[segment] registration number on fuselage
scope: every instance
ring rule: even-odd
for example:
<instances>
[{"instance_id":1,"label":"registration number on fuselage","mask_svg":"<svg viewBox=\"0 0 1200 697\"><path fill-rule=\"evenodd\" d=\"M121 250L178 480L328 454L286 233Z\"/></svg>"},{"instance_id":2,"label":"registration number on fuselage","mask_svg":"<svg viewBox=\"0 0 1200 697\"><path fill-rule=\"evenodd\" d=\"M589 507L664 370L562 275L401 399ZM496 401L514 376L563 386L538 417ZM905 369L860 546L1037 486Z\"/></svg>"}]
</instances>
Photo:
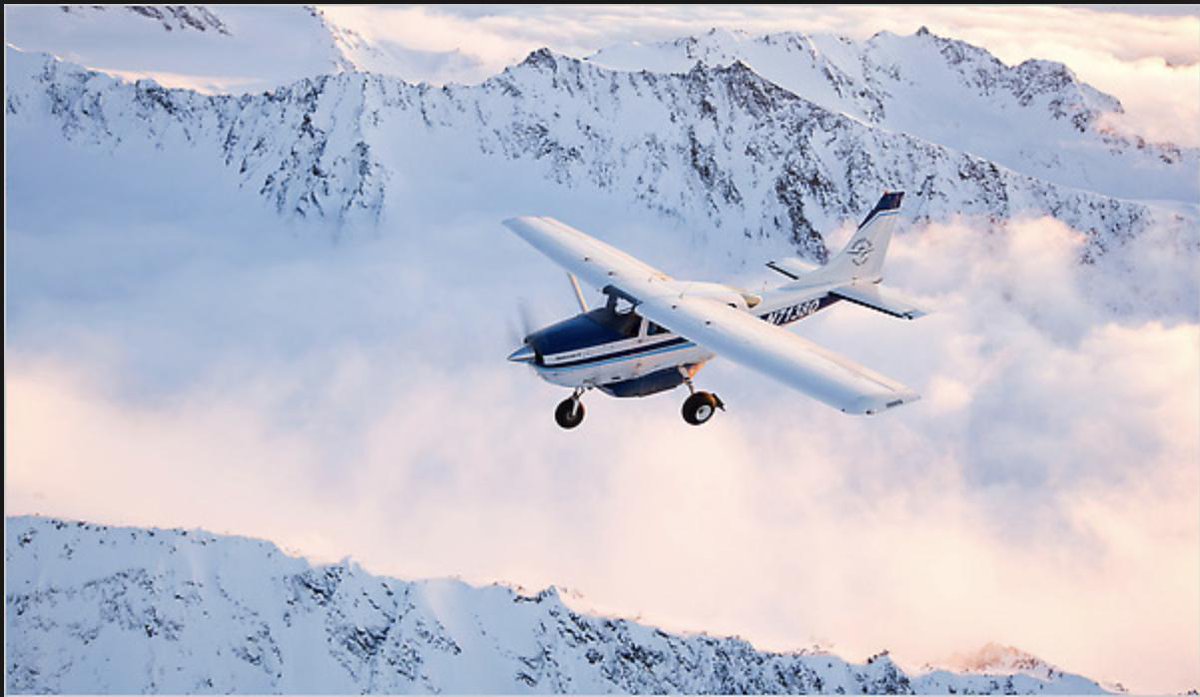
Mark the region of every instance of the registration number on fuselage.
<instances>
[{"instance_id":1,"label":"registration number on fuselage","mask_svg":"<svg viewBox=\"0 0 1200 697\"><path fill-rule=\"evenodd\" d=\"M820 299L815 298L793 305L777 309L769 313L763 317L764 320L776 325L781 325L793 322L808 316L816 312L821 306Z\"/></svg>"}]
</instances>

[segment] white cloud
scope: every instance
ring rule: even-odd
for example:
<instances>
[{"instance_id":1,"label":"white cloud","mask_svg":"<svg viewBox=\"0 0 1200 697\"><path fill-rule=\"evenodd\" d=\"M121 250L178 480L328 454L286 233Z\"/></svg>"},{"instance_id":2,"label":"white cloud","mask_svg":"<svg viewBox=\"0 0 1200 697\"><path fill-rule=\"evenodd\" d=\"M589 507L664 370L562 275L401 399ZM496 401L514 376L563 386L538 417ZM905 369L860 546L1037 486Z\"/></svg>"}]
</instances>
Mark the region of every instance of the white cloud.
<instances>
[{"instance_id":1,"label":"white cloud","mask_svg":"<svg viewBox=\"0 0 1200 697\"><path fill-rule=\"evenodd\" d=\"M502 319L465 323L454 313L420 311L494 300L540 282L484 273L447 288L422 270L443 268L462 239L482 239L484 231L446 229L420 244L380 240L319 257L265 257L215 276L196 269L141 281L108 311L64 303L44 308L112 361L69 347L53 348L21 318L7 363L7 510L159 526L181 525L263 536L320 559L355 556L373 571L412 577L455 574L481 582L503 579L533 587L554 583L578 589L596 606L676 628L740 634L773 649L824 641L854 660L885 647L915 665L993 640L1020 646L1072 670L1158 692L1196 685L1200 479L1200 329L1191 311L1158 311L1159 319L1112 314L1091 297L1099 271L1076 265L1082 238L1056 222L1037 219L985 236L962 221L898 238L890 265L896 283L938 310L916 323L899 322L850 306L808 320L798 331L922 389L927 399L876 419L849 418L728 364L716 362L700 380L721 393L732 409L699 430L678 418L678 395L624 402L591 395L588 420L575 433L557 431L548 414L560 392L503 361ZM183 345L217 328L221 338L203 344L205 355L175 358L193 377L179 386L129 393L129 356L148 352L144 337L173 332ZM1140 266L1135 276L1104 274L1104 284L1159 283L1161 268ZM221 325L196 326L191 319L211 302L228 308ZM301 291L308 300L299 314L281 308Z\"/></svg>"}]
</instances>

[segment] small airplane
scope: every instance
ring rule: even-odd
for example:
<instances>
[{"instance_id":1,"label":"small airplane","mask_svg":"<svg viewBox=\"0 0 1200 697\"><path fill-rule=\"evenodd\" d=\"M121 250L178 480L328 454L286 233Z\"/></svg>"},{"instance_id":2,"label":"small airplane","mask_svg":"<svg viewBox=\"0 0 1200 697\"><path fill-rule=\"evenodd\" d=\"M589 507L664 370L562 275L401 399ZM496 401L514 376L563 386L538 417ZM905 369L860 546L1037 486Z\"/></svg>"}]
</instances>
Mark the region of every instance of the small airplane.
<instances>
[{"instance_id":1,"label":"small airplane","mask_svg":"<svg viewBox=\"0 0 1200 697\"><path fill-rule=\"evenodd\" d=\"M788 278L783 284L756 294L718 283L677 280L619 250L549 217L516 217L502 223L566 270L582 313L528 334L508 360L529 365L549 383L572 388L573 394L558 405L554 416L559 426L571 430L583 421L585 410L580 398L587 390L598 389L614 397L641 397L687 385L690 395L683 404L683 420L692 425L704 424L725 404L714 394L694 389L693 378L706 362L719 355L776 379L846 413L873 414L917 400L920 396L909 388L785 330L783 326L808 317L844 299L898 318L914 319L927 313L880 284L882 267L904 192L887 192L865 218L845 247L820 268L795 258L769 262L767 267ZM605 306L590 310L579 284L580 277L606 295Z\"/></svg>"}]
</instances>

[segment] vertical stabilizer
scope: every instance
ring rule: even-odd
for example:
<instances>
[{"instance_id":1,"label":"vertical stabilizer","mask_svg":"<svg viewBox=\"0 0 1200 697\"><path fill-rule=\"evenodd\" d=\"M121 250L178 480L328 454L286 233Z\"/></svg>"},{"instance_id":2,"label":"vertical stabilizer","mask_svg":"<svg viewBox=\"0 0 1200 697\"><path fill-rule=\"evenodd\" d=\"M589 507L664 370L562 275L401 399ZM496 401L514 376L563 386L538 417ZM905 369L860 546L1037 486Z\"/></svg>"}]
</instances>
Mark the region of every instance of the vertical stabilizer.
<instances>
[{"instance_id":1,"label":"vertical stabilizer","mask_svg":"<svg viewBox=\"0 0 1200 697\"><path fill-rule=\"evenodd\" d=\"M845 247L817 272L830 280L859 281L873 283L882 280L882 268L904 194L903 192L887 192L881 198L872 211L867 215Z\"/></svg>"}]
</instances>

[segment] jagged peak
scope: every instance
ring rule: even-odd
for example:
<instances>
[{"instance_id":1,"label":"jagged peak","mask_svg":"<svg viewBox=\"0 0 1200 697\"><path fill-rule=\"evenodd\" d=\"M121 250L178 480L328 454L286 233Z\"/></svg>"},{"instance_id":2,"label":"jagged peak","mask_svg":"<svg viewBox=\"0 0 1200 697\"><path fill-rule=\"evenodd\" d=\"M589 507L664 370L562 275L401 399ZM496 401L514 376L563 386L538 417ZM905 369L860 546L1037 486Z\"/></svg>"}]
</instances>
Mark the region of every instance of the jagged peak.
<instances>
[{"instance_id":1,"label":"jagged peak","mask_svg":"<svg viewBox=\"0 0 1200 697\"><path fill-rule=\"evenodd\" d=\"M944 662L945 667L959 672L977 674L1021 673L1042 678L1052 677L1063 672L1060 668L1022 649L996 642L990 642L975 650L956 654Z\"/></svg>"},{"instance_id":2,"label":"jagged peak","mask_svg":"<svg viewBox=\"0 0 1200 697\"><path fill-rule=\"evenodd\" d=\"M513 589L514 602L531 602L537 604L546 603L562 605L562 598L559 590L555 585L551 585L530 596L526 591Z\"/></svg>"},{"instance_id":3,"label":"jagged peak","mask_svg":"<svg viewBox=\"0 0 1200 697\"><path fill-rule=\"evenodd\" d=\"M988 50L980 46L961 40L939 35L927 30L922 36L919 31L911 38L918 39L931 40L945 58L953 63L961 62L970 58L997 66L1004 67L1004 63Z\"/></svg>"},{"instance_id":4,"label":"jagged peak","mask_svg":"<svg viewBox=\"0 0 1200 697\"><path fill-rule=\"evenodd\" d=\"M686 72L674 74L683 76L691 80L705 80L713 78L740 80L751 80L767 89L792 94L759 73L751 66L737 58L727 64L712 64L697 58ZM543 47L532 52L520 63L505 70L506 74L515 69L529 68L558 72L564 64L600 75L606 75L622 71L556 52L548 48ZM644 73L650 71L640 70Z\"/></svg>"},{"instance_id":5,"label":"jagged peak","mask_svg":"<svg viewBox=\"0 0 1200 697\"><path fill-rule=\"evenodd\" d=\"M518 66L526 66L542 68L556 69L559 59L568 57L556 53L547 47L541 47L529 53L527 56Z\"/></svg>"},{"instance_id":6,"label":"jagged peak","mask_svg":"<svg viewBox=\"0 0 1200 697\"><path fill-rule=\"evenodd\" d=\"M100 5L64 5L59 7L64 14L78 14L88 12L103 12L109 9L122 9L150 20L157 21L165 31L197 31L202 32L213 31L225 36L232 36L232 32L222 19L207 7L202 5L129 5L112 7Z\"/></svg>"},{"instance_id":7,"label":"jagged peak","mask_svg":"<svg viewBox=\"0 0 1200 697\"><path fill-rule=\"evenodd\" d=\"M752 74L761 79L765 79L755 71L747 64L739 58L731 62L727 67L717 69L732 73L747 73Z\"/></svg>"},{"instance_id":8,"label":"jagged peak","mask_svg":"<svg viewBox=\"0 0 1200 697\"><path fill-rule=\"evenodd\" d=\"M781 44L803 50L816 51L814 35L796 31L783 31L764 34L754 39L754 41L768 46ZM845 43L852 40L840 35L826 35L834 40Z\"/></svg>"},{"instance_id":9,"label":"jagged peak","mask_svg":"<svg viewBox=\"0 0 1200 697\"><path fill-rule=\"evenodd\" d=\"M990 62L994 62L1008 69L1035 71L1062 75L1069 78L1073 82L1082 84L1075 73L1067 66L1061 62L1036 58L1028 59L1014 66L1010 66L1002 61L985 47L962 40L938 34L932 31L926 26L922 25L911 37L930 40L940 48L950 48L963 56L972 55ZM890 35L902 39L906 37L885 32L881 32L877 35Z\"/></svg>"},{"instance_id":10,"label":"jagged peak","mask_svg":"<svg viewBox=\"0 0 1200 697\"><path fill-rule=\"evenodd\" d=\"M911 34L900 34L887 30L882 30L872 35L866 42L867 46L885 41L922 45L934 47L945 55L949 52L963 57L972 56L1003 65L990 51L978 45L939 34L930 29L927 25L923 25Z\"/></svg>"},{"instance_id":11,"label":"jagged peak","mask_svg":"<svg viewBox=\"0 0 1200 697\"><path fill-rule=\"evenodd\" d=\"M531 72L559 73L565 70L577 72L604 73L617 72L612 69L589 61L556 51L547 47L543 47L532 51L520 62L509 66L499 73L485 80L482 84L487 84L498 79L510 78L515 74Z\"/></svg>"}]
</instances>

